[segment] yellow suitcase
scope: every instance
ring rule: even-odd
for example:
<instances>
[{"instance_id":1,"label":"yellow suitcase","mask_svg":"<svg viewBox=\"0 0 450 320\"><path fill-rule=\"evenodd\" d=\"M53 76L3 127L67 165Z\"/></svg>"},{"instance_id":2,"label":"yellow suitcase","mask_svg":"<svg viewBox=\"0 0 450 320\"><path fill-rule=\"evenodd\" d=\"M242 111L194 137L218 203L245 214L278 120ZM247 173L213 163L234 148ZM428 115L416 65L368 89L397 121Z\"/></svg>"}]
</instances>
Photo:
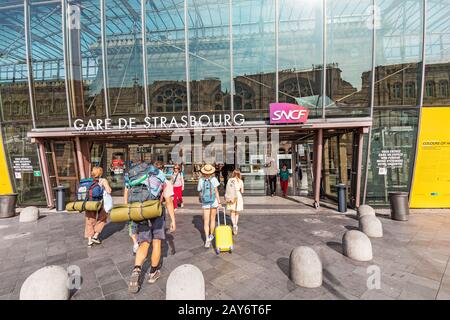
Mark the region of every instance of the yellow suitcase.
<instances>
[{"instance_id":1,"label":"yellow suitcase","mask_svg":"<svg viewBox=\"0 0 450 320\"><path fill-rule=\"evenodd\" d=\"M220 208L217 212L217 218L218 222L215 231L215 239L216 253L218 254L221 252L230 252L231 254L234 249L232 234L232 227L226 224L226 217L225 208ZM223 211L224 223L222 226L220 223L220 211Z\"/></svg>"}]
</instances>

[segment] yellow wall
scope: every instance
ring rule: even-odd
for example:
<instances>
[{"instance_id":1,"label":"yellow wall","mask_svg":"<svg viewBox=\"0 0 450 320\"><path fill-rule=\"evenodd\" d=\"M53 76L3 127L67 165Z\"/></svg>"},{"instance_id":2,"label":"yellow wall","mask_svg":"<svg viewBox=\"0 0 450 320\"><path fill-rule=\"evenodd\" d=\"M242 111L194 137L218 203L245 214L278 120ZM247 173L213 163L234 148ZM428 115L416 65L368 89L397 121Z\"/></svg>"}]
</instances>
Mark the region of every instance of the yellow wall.
<instances>
[{"instance_id":1,"label":"yellow wall","mask_svg":"<svg viewBox=\"0 0 450 320\"><path fill-rule=\"evenodd\" d=\"M0 194L8 194L13 192L8 170L8 166L6 160L3 144L3 140L1 132L0 133Z\"/></svg>"},{"instance_id":2,"label":"yellow wall","mask_svg":"<svg viewBox=\"0 0 450 320\"><path fill-rule=\"evenodd\" d=\"M420 126L420 135L418 141L418 149L417 160L415 166L415 172L411 195L411 200L410 204L411 208L450 208L450 107L434 107L432 108L423 108Z\"/></svg>"}]
</instances>

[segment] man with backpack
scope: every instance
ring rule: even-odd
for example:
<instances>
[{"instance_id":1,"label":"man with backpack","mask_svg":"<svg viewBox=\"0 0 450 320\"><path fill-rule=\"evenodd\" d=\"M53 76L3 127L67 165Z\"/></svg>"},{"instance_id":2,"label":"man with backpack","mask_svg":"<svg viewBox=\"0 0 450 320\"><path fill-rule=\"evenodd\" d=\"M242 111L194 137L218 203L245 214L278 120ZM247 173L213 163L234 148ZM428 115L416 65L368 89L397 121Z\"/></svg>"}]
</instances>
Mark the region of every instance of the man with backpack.
<instances>
[{"instance_id":1,"label":"man with backpack","mask_svg":"<svg viewBox=\"0 0 450 320\"><path fill-rule=\"evenodd\" d=\"M209 164L205 164L201 169L202 176L199 180L197 189L199 193L199 200L202 206L203 210L203 217L205 236L205 248L210 248L212 240L214 239L215 224L217 209L221 206L220 201L220 197L219 193L218 188L220 184L218 180L214 175L215 171L215 167Z\"/></svg>"},{"instance_id":2,"label":"man with backpack","mask_svg":"<svg viewBox=\"0 0 450 320\"><path fill-rule=\"evenodd\" d=\"M130 183L130 188L126 188L126 195L129 203L140 201L153 200L159 199L164 202L163 211L159 217L138 222L136 230L137 234L138 247L135 258L135 265L132 272L128 288L130 293L137 293L140 288L140 282L142 267L147 257L150 246L152 246L151 260L148 283L155 283L161 275L160 269L161 265L161 241L165 239L165 212L168 211L171 219L170 232L174 232L176 227L173 203L173 187L166 179L165 175L162 170L163 166L161 162L157 161L152 165L140 164L141 167L135 168L137 170L130 169L129 176L130 180L136 177L135 172L145 172L145 179L139 177L137 184Z\"/></svg>"}]
</instances>

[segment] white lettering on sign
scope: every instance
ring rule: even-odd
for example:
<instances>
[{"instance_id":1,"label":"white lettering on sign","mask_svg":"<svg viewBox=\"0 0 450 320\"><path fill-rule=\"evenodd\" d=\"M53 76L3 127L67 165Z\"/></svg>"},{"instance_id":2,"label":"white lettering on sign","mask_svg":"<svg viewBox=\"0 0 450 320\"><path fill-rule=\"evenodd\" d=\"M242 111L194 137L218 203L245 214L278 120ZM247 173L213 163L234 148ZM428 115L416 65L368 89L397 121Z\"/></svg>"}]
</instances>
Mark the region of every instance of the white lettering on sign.
<instances>
[{"instance_id":1,"label":"white lettering on sign","mask_svg":"<svg viewBox=\"0 0 450 320\"><path fill-rule=\"evenodd\" d=\"M404 155L402 151L397 149L393 149L391 150L382 150L378 155L378 159L376 160L377 166L378 169L379 167L379 174L382 175L386 175L387 173L387 168L399 168L403 167L404 163Z\"/></svg>"},{"instance_id":2,"label":"white lettering on sign","mask_svg":"<svg viewBox=\"0 0 450 320\"><path fill-rule=\"evenodd\" d=\"M287 111L283 110L278 110L273 112L274 115L273 120L277 121L283 118L287 120L298 120L306 115L307 111L308 110L291 110Z\"/></svg>"}]
</instances>

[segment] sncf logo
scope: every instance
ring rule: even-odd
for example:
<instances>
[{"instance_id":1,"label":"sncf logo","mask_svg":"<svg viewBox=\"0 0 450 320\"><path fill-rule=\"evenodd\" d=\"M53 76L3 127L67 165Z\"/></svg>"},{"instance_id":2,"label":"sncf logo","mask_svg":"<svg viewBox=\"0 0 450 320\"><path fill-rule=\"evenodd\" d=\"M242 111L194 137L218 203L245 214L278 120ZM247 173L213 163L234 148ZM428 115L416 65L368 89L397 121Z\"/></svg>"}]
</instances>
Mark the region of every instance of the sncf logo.
<instances>
[{"instance_id":1,"label":"sncf logo","mask_svg":"<svg viewBox=\"0 0 450 320\"><path fill-rule=\"evenodd\" d=\"M295 123L302 123L306 122L308 117L309 111L308 109L302 106L286 103L270 103L270 124Z\"/></svg>"}]
</instances>

